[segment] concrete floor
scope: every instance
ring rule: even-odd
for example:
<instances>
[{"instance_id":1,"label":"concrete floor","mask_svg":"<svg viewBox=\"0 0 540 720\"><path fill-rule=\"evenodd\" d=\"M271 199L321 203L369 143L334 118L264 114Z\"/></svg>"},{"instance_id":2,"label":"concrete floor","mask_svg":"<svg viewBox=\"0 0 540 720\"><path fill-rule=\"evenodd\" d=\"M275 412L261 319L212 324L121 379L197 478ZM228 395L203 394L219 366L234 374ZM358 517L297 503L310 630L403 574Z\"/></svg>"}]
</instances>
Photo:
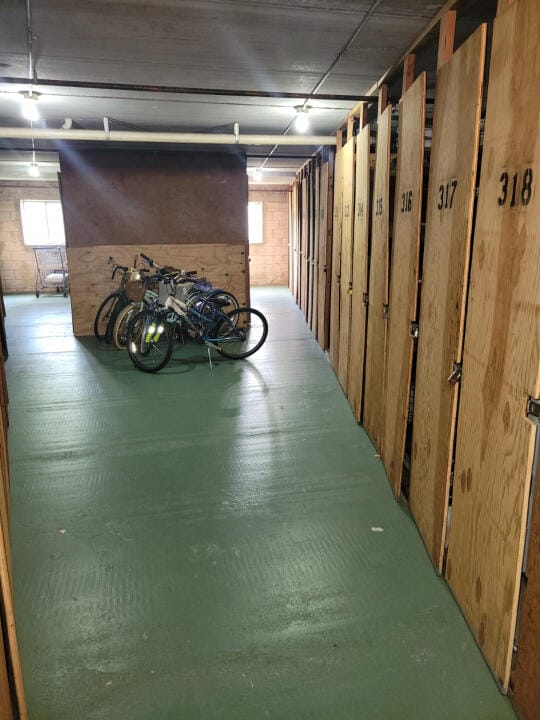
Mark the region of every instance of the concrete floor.
<instances>
[{"instance_id":1,"label":"concrete floor","mask_svg":"<svg viewBox=\"0 0 540 720\"><path fill-rule=\"evenodd\" d=\"M254 720L272 718L283 720L504 720L515 717L508 701L501 696L444 582L435 574L414 525L404 509L394 502L381 463L363 430L357 426L327 360L312 337L287 290L254 290L252 303L267 313L271 331L265 347L248 361L218 361L210 372L205 348L182 347L166 370L154 377L135 370L126 355L92 339L77 340L71 335L69 302L60 297L8 296L10 437L15 594L24 673L32 720Z\"/></svg>"}]
</instances>

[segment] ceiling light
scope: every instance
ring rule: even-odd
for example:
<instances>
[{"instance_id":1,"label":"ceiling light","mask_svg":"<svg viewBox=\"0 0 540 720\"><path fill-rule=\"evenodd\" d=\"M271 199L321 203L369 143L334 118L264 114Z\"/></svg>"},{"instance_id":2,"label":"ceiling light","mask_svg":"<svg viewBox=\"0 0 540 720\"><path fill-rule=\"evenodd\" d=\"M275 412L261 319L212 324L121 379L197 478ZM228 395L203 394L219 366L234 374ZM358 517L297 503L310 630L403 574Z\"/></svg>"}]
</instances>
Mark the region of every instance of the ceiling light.
<instances>
[{"instance_id":1,"label":"ceiling light","mask_svg":"<svg viewBox=\"0 0 540 720\"><path fill-rule=\"evenodd\" d=\"M294 123L297 131L302 133L306 132L309 128L309 123L308 112L307 108L299 107L296 110L296 115Z\"/></svg>"},{"instance_id":2,"label":"ceiling light","mask_svg":"<svg viewBox=\"0 0 540 720\"><path fill-rule=\"evenodd\" d=\"M254 173L253 172L253 177L256 182L261 182L263 177L262 172L260 169L256 169Z\"/></svg>"},{"instance_id":3,"label":"ceiling light","mask_svg":"<svg viewBox=\"0 0 540 720\"><path fill-rule=\"evenodd\" d=\"M32 177L38 177L40 176L40 172L38 164L36 162L32 162L29 166L28 170L28 174Z\"/></svg>"},{"instance_id":4,"label":"ceiling light","mask_svg":"<svg viewBox=\"0 0 540 720\"><path fill-rule=\"evenodd\" d=\"M24 118L33 121L38 121L40 116L37 104L39 95L30 91L21 93L23 98L21 111Z\"/></svg>"}]
</instances>

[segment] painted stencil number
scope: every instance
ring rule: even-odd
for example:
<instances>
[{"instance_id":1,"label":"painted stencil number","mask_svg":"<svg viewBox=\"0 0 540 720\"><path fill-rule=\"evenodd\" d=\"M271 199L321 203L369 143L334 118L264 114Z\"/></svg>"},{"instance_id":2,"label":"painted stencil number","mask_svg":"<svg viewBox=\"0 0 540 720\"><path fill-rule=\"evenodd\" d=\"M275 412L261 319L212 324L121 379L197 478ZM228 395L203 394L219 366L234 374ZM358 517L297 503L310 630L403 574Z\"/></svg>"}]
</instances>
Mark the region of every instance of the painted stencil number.
<instances>
[{"instance_id":1,"label":"painted stencil number","mask_svg":"<svg viewBox=\"0 0 540 720\"><path fill-rule=\"evenodd\" d=\"M532 168L527 168L523 175L522 182L520 183L519 173L514 173L511 178L505 170L501 175L499 181L501 183L500 194L498 198L498 203L500 207L505 206L510 196L509 206L512 208L518 205L527 206L531 200L533 184L533 172Z\"/></svg>"},{"instance_id":2,"label":"painted stencil number","mask_svg":"<svg viewBox=\"0 0 540 720\"><path fill-rule=\"evenodd\" d=\"M363 201L359 200L358 202L357 200L357 216L361 218L364 217L364 205Z\"/></svg>"},{"instance_id":3,"label":"painted stencil number","mask_svg":"<svg viewBox=\"0 0 540 720\"><path fill-rule=\"evenodd\" d=\"M459 182L455 179L445 184L441 184L438 189L439 200L437 206L439 210L446 209L451 209L453 206L453 202L455 191Z\"/></svg>"},{"instance_id":4,"label":"painted stencil number","mask_svg":"<svg viewBox=\"0 0 540 720\"><path fill-rule=\"evenodd\" d=\"M410 190L402 194L401 199L401 213L407 213L412 211L413 192Z\"/></svg>"},{"instance_id":5,"label":"painted stencil number","mask_svg":"<svg viewBox=\"0 0 540 720\"><path fill-rule=\"evenodd\" d=\"M375 214L378 216L382 215L383 211L383 199L382 197L376 199L376 210Z\"/></svg>"}]
</instances>

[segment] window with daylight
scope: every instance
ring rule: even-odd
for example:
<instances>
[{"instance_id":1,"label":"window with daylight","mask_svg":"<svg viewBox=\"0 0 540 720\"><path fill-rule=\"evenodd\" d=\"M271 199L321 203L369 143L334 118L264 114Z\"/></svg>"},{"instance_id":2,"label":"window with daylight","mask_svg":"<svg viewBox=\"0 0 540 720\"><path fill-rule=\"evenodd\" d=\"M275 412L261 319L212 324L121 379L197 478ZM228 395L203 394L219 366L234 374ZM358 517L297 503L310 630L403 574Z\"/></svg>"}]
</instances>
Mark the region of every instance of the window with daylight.
<instances>
[{"instance_id":1,"label":"window with daylight","mask_svg":"<svg viewBox=\"0 0 540 720\"><path fill-rule=\"evenodd\" d=\"M30 246L65 245L64 227L61 204L59 201L49 201L21 200L21 215L23 231L24 244Z\"/></svg>"},{"instance_id":2,"label":"window with daylight","mask_svg":"<svg viewBox=\"0 0 540 720\"><path fill-rule=\"evenodd\" d=\"M263 202L248 202L248 222L249 244L263 244Z\"/></svg>"}]
</instances>

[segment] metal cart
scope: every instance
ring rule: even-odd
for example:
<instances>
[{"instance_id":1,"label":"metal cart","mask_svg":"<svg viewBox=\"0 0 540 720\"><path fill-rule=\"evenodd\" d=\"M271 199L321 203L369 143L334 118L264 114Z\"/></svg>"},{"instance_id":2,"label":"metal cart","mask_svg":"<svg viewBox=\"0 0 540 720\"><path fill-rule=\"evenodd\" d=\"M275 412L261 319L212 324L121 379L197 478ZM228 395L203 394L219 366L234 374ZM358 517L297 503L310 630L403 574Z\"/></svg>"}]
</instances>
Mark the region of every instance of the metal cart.
<instances>
[{"instance_id":1,"label":"metal cart","mask_svg":"<svg viewBox=\"0 0 540 720\"><path fill-rule=\"evenodd\" d=\"M35 295L39 298L41 292L55 289L56 293L62 293L65 298L69 291L69 276L65 248L62 246L44 246L33 248L36 262L36 284Z\"/></svg>"}]
</instances>

